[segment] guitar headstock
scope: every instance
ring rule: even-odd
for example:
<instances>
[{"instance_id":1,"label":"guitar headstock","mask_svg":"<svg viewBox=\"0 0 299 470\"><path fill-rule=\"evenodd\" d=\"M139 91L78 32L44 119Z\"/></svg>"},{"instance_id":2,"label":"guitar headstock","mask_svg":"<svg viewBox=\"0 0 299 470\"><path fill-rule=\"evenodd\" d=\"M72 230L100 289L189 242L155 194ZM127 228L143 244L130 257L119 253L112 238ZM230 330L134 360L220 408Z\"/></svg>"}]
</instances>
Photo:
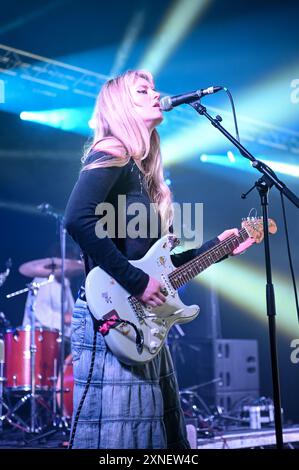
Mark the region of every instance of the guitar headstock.
<instances>
[{"instance_id":1,"label":"guitar headstock","mask_svg":"<svg viewBox=\"0 0 299 470\"><path fill-rule=\"evenodd\" d=\"M261 243L264 237L263 222L263 217L248 217L242 221L242 227L245 228L249 236L254 239L256 243ZM270 234L275 234L277 231L277 226L274 220L270 218L268 220L268 230Z\"/></svg>"}]
</instances>

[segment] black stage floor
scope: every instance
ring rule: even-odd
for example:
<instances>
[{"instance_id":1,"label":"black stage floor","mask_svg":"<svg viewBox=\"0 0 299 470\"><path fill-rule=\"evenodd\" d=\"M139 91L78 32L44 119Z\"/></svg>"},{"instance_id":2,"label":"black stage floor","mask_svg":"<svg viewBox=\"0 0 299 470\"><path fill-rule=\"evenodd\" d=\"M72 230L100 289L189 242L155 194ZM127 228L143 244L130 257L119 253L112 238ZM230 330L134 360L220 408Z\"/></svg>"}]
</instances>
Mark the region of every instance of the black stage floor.
<instances>
[{"instance_id":1,"label":"black stage floor","mask_svg":"<svg viewBox=\"0 0 299 470\"><path fill-rule=\"evenodd\" d=\"M197 433L197 444L193 445L191 441L191 448L204 449L227 449L270 448L275 446L275 432L273 427L264 428L259 430L252 430L248 428L242 428L233 427L220 430L213 436L202 437L202 433ZM39 434L34 435L15 429L7 429L0 433L0 449L67 449L69 436L68 432L61 429L53 430ZM284 427L284 443L286 448L299 449L299 426Z\"/></svg>"}]
</instances>

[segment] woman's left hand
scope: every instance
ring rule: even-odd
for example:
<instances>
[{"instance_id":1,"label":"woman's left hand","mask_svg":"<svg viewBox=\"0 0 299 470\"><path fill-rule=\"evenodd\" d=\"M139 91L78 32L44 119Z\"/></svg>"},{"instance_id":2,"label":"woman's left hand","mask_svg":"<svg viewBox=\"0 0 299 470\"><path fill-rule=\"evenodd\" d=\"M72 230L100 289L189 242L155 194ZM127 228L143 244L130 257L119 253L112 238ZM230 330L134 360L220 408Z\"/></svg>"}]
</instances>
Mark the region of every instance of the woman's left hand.
<instances>
[{"instance_id":1,"label":"woman's left hand","mask_svg":"<svg viewBox=\"0 0 299 470\"><path fill-rule=\"evenodd\" d=\"M233 250L232 255L238 255L244 253L249 247L255 243L255 241L253 238L249 237L248 239L241 243L238 247ZM225 240L227 238L232 235L238 235L239 232L237 228L233 228L235 229L230 229L226 230L216 237L221 241Z\"/></svg>"}]
</instances>

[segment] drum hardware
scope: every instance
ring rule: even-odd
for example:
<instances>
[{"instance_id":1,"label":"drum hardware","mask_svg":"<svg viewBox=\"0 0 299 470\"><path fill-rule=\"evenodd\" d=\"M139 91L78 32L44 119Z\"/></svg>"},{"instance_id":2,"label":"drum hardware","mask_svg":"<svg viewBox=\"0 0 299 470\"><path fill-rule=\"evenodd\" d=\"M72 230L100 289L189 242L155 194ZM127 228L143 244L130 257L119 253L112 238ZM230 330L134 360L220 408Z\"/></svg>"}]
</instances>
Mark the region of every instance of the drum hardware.
<instances>
[{"instance_id":1,"label":"drum hardware","mask_svg":"<svg viewBox=\"0 0 299 470\"><path fill-rule=\"evenodd\" d=\"M19 268L19 272L23 275L31 278L38 277L49 278L50 275L53 275L58 278L61 278L62 272L62 259L55 257L50 258L46 258L35 260L30 261L22 264ZM71 259L65 259L64 262L65 265L64 270L65 276L69 278L75 276L84 272L84 265L81 260Z\"/></svg>"},{"instance_id":2,"label":"drum hardware","mask_svg":"<svg viewBox=\"0 0 299 470\"><path fill-rule=\"evenodd\" d=\"M26 423L22 419L18 417L14 414L14 410L10 409L9 405L4 401L3 396L4 383L6 380L4 372L5 358L5 344L3 339L3 335L1 332L0 337L0 432L4 431L3 430L3 423L6 419L6 421L13 426L17 427L22 430L27 429ZM4 408L5 411L3 415ZM6 323L9 324L9 322Z\"/></svg>"},{"instance_id":3,"label":"drum hardware","mask_svg":"<svg viewBox=\"0 0 299 470\"><path fill-rule=\"evenodd\" d=\"M69 392L69 389L65 388L61 390L60 378L58 374L57 360L55 360L54 369L54 376L49 378L53 382L52 391L52 414L53 418L52 423L53 428L57 428L56 429L50 433L52 434L57 431L55 430L58 428L61 428L61 421L63 421L63 425L68 429L69 428L69 424L67 420L68 416L63 415L63 418L60 417L57 412L57 403L60 407L60 402L59 398L62 392L65 393L65 392Z\"/></svg>"},{"instance_id":4,"label":"drum hardware","mask_svg":"<svg viewBox=\"0 0 299 470\"><path fill-rule=\"evenodd\" d=\"M72 354L69 354L66 358L64 362L64 367L63 384L64 392L67 392L64 398L64 402L63 415L67 418L71 418L73 411L73 389L74 385L73 370ZM62 385L61 382L61 374L58 378L57 386L60 390ZM57 397L58 399L58 403L61 407L60 400L60 396L59 393Z\"/></svg>"},{"instance_id":5,"label":"drum hardware","mask_svg":"<svg viewBox=\"0 0 299 470\"><path fill-rule=\"evenodd\" d=\"M31 326L11 328L6 330L4 342L7 358L5 366L6 388L9 391L30 391L31 384L30 359ZM35 327L35 342L36 346L35 367L35 375L36 389L39 391L48 391L52 389L52 382L50 379L54 372L54 361L58 358L60 346L59 338L60 334L58 330L43 327Z\"/></svg>"},{"instance_id":6,"label":"drum hardware","mask_svg":"<svg viewBox=\"0 0 299 470\"><path fill-rule=\"evenodd\" d=\"M21 265L18 271L22 274L29 277L46 277L53 273L62 285L61 294L61 334L60 357L60 366L61 370L60 374L63 378L63 369L65 348L64 347L65 334L64 313L63 307L65 303L65 277L69 278L84 273L84 264L82 260L70 259L65 259L65 243L66 231L64 227L64 221L62 217L51 209L49 212L48 208L46 211L49 215L54 217L59 224L60 230L60 246L61 258L56 258L56 257L30 261ZM68 431L69 427L68 423L63 413L64 389L60 386L60 390L56 392L60 397L59 405L61 409L59 417L61 421L59 427L62 427Z\"/></svg>"},{"instance_id":7,"label":"drum hardware","mask_svg":"<svg viewBox=\"0 0 299 470\"><path fill-rule=\"evenodd\" d=\"M4 348L4 342L2 338L0 338L0 432L2 431L3 427L3 422L2 418L3 406L7 407L8 408L4 403L3 398L3 387L5 379L4 374L5 351Z\"/></svg>"},{"instance_id":8,"label":"drum hardware","mask_svg":"<svg viewBox=\"0 0 299 470\"><path fill-rule=\"evenodd\" d=\"M54 362L54 375L48 379L52 382L52 404L53 422L53 426L57 425L56 424L57 406L56 400L57 390L57 382L58 378L57 373L57 359L55 359Z\"/></svg>"},{"instance_id":9,"label":"drum hardware","mask_svg":"<svg viewBox=\"0 0 299 470\"><path fill-rule=\"evenodd\" d=\"M65 274L69 277L77 275L84 271L84 265L82 261L70 259L50 258L39 259L22 264L19 269L20 273L26 276L48 278L43 282L32 282L25 288L5 296L11 298L24 293L31 292L30 319L30 326L12 329L6 325L5 332L5 346L11 353L6 365L5 385L5 389L9 397L15 398L17 393L29 392L12 405L3 404L4 410L3 417L0 413L0 425L5 419L11 425L27 433L36 434L38 439L48 436L60 430L69 431L70 420L68 416L58 412L57 407L63 408L63 392L70 389L57 387L57 380L62 375L58 373L60 364L58 360L60 348L62 358L63 350L63 327L61 333L57 330L51 330L47 328L39 328L35 326L35 308L38 291L45 285L53 281L55 276L62 284ZM51 425L54 429L49 432L42 434L41 419L38 405L42 405L50 411ZM27 403L30 402L30 424L24 422L22 418L16 414ZM47 393L50 398L44 401L40 393ZM61 395L60 402L56 395ZM65 305L62 298L61 305Z\"/></svg>"},{"instance_id":10,"label":"drum hardware","mask_svg":"<svg viewBox=\"0 0 299 470\"><path fill-rule=\"evenodd\" d=\"M7 278L10 272L11 266L12 266L12 262L10 258L6 261L6 270L2 273L0 273L0 288L3 285Z\"/></svg>"},{"instance_id":11,"label":"drum hardware","mask_svg":"<svg viewBox=\"0 0 299 470\"><path fill-rule=\"evenodd\" d=\"M16 411L20 408L28 401L29 397L29 395L27 395L23 397L11 408L7 406L7 412L0 418L4 421L5 419L10 425L28 433L30 432L30 428L27 424L21 417L16 414Z\"/></svg>"},{"instance_id":12,"label":"drum hardware","mask_svg":"<svg viewBox=\"0 0 299 470\"><path fill-rule=\"evenodd\" d=\"M26 351L30 358L30 393L23 397L19 401L14 407L12 411L13 413L29 399L30 399L30 426L26 428L26 432L35 433L39 433L41 430L37 423L37 400L38 398L36 394L36 358L37 348L36 343L35 312L36 299L38 291L41 287L54 281L54 274L50 274L47 280L40 283L34 282L29 283L26 288L7 295L6 298L11 298L30 291L32 295L32 301L30 307L30 349ZM17 381L17 376L13 380Z\"/></svg>"}]
</instances>

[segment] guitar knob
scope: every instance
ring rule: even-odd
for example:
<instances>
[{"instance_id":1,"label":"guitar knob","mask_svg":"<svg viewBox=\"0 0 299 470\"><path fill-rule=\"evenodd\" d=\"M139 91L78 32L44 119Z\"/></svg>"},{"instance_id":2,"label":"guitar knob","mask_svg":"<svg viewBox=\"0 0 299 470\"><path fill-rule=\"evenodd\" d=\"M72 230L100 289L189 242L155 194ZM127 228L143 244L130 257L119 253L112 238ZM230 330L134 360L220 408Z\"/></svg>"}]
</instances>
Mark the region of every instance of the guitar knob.
<instances>
[{"instance_id":1,"label":"guitar knob","mask_svg":"<svg viewBox=\"0 0 299 470\"><path fill-rule=\"evenodd\" d=\"M149 346L149 350L151 354L155 354L158 348L159 344L153 341L151 342L150 342Z\"/></svg>"},{"instance_id":2,"label":"guitar knob","mask_svg":"<svg viewBox=\"0 0 299 470\"><path fill-rule=\"evenodd\" d=\"M159 328L155 328L151 329L151 334L154 336L165 336L166 332L166 329L162 326Z\"/></svg>"},{"instance_id":3,"label":"guitar knob","mask_svg":"<svg viewBox=\"0 0 299 470\"><path fill-rule=\"evenodd\" d=\"M152 335L155 336L159 334L160 332L161 331L157 328L154 328L150 330Z\"/></svg>"}]
</instances>

